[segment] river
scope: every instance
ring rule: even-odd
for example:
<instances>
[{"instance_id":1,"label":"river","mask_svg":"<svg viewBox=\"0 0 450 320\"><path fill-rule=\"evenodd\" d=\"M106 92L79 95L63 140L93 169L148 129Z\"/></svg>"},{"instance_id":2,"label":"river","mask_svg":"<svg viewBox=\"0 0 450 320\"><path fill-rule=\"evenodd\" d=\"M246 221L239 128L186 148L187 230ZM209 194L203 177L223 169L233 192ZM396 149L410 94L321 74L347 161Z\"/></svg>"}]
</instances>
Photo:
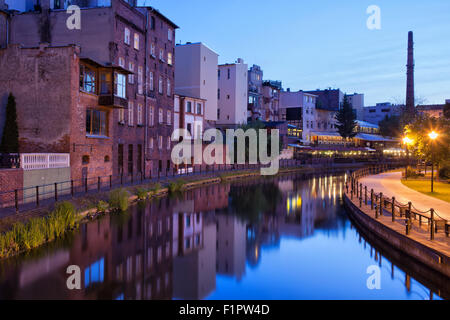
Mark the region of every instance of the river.
<instances>
[{"instance_id":1,"label":"river","mask_svg":"<svg viewBox=\"0 0 450 320\"><path fill-rule=\"evenodd\" d=\"M74 233L59 241L21 256L0 262L0 299L213 299L217 300L252 299L439 299L447 284L427 278L400 253L390 252L385 246L370 242L354 227L342 205L342 195L345 176L315 176L309 177L292 175L273 178L265 178L208 186L171 196L134 205L125 213L108 215L83 225ZM79 269L81 289L69 290L67 284L69 266L75 266L75 278Z\"/></svg>"}]
</instances>

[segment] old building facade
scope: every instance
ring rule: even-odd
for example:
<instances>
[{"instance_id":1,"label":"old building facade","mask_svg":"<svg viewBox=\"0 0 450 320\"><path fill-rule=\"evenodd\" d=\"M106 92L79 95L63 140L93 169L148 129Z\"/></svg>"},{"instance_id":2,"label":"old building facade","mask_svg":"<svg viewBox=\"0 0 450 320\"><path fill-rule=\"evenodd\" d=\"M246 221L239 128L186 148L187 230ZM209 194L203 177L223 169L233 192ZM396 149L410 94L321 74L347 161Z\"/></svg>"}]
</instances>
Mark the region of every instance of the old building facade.
<instances>
[{"instance_id":1,"label":"old building facade","mask_svg":"<svg viewBox=\"0 0 450 320\"><path fill-rule=\"evenodd\" d=\"M115 0L99 3L80 1L74 3L81 6L81 30L71 30L66 27L67 13L55 7L55 2L48 0L40 1L42 8L46 7L51 9L11 14L10 43L15 43L27 47L35 47L42 43L48 43L52 46L64 46L73 43L80 47L80 56L88 65L81 64L80 78L95 83L96 87L82 90L86 95L81 102L87 106L109 107L108 128L108 139L101 138L101 143L88 143L89 156L93 159L99 152L95 145L112 144L112 152L110 157L111 167L110 175L156 175L170 170L172 166L170 161L171 145L170 137L173 129L173 104L175 53L175 31L178 27L158 11L151 7L138 7L131 1ZM89 172L91 166L100 166L104 164L82 161L80 166ZM128 71L121 73L115 72L108 74L97 72L107 67ZM79 116L78 121L86 123L88 114ZM109 94L109 98L95 96L105 92ZM89 139L98 140L98 136L86 134ZM94 67L94 73L89 67Z\"/></svg>"}]
</instances>

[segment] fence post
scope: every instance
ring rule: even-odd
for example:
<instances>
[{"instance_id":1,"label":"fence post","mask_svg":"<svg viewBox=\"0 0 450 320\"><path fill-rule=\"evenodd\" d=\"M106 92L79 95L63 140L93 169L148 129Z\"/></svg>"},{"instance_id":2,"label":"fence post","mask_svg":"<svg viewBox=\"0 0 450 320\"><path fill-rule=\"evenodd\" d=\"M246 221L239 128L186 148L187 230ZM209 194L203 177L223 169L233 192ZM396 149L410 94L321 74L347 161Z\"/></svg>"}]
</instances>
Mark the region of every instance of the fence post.
<instances>
[{"instance_id":1,"label":"fence post","mask_svg":"<svg viewBox=\"0 0 450 320\"><path fill-rule=\"evenodd\" d=\"M85 193L89 192L88 191L88 179L86 176L84 183L85 181Z\"/></svg>"},{"instance_id":2,"label":"fence post","mask_svg":"<svg viewBox=\"0 0 450 320\"><path fill-rule=\"evenodd\" d=\"M395 197L392 197L392 222L395 222Z\"/></svg>"},{"instance_id":3,"label":"fence post","mask_svg":"<svg viewBox=\"0 0 450 320\"><path fill-rule=\"evenodd\" d=\"M380 193L379 211L379 215L378 215L378 213L376 218L378 219L378 216L381 216L382 216L383 212L383 193Z\"/></svg>"},{"instance_id":4,"label":"fence post","mask_svg":"<svg viewBox=\"0 0 450 320\"><path fill-rule=\"evenodd\" d=\"M372 188L371 190L371 210L375 209L374 208L374 192Z\"/></svg>"},{"instance_id":5,"label":"fence post","mask_svg":"<svg viewBox=\"0 0 450 320\"><path fill-rule=\"evenodd\" d=\"M19 204L18 195L18 191L16 188L14 192L15 194L15 205L16 213L19 213Z\"/></svg>"},{"instance_id":6,"label":"fence post","mask_svg":"<svg viewBox=\"0 0 450 320\"><path fill-rule=\"evenodd\" d=\"M365 186L364 191L365 189L364 195L365 193L365 205L367 205L368 204L367 199L367 186Z\"/></svg>"},{"instance_id":7,"label":"fence post","mask_svg":"<svg viewBox=\"0 0 450 320\"><path fill-rule=\"evenodd\" d=\"M40 204L39 201L39 186L36 186L36 205L38 208Z\"/></svg>"},{"instance_id":8,"label":"fence post","mask_svg":"<svg viewBox=\"0 0 450 320\"><path fill-rule=\"evenodd\" d=\"M408 211L406 215L406 235L408 235L410 234L411 224L411 216L412 204L410 201L408 204Z\"/></svg>"},{"instance_id":9,"label":"fence post","mask_svg":"<svg viewBox=\"0 0 450 320\"><path fill-rule=\"evenodd\" d=\"M111 176L110 174L109 179L110 191L112 188L112 174Z\"/></svg>"},{"instance_id":10,"label":"fence post","mask_svg":"<svg viewBox=\"0 0 450 320\"><path fill-rule=\"evenodd\" d=\"M54 183L54 187L55 201L56 203L58 200L58 196L57 187L57 183Z\"/></svg>"},{"instance_id":11,"label":"fence post","mask_svg":"<svg viewBox=\"0 0 450 320\"><path fill-rule=\"evenodd\" d=\"M75 181L71 180L71 196L73 199L74 195L74 182Z\"/></svg>"},{"instance_id":12,"label":"fence post","mask_svg":"<svg viewBox=\"0 0 450 320\"><path fill-rule=\"evenodd\" d=\"M430 225L431 229L430 234L430 239L433 240L434 240L435 236L434 218L434 209L431 209L431 214Z\"/></svg>"},{"instance_id":13,"label":"fence post","mask_svg":"<svg viewBox=\"0 0 450 320\"><path fill-rule=\"evenodd\" d=\"M98 177L98 192L100 192L101 186L101 179L102 178Z\"/></svg>"}]
</instances>

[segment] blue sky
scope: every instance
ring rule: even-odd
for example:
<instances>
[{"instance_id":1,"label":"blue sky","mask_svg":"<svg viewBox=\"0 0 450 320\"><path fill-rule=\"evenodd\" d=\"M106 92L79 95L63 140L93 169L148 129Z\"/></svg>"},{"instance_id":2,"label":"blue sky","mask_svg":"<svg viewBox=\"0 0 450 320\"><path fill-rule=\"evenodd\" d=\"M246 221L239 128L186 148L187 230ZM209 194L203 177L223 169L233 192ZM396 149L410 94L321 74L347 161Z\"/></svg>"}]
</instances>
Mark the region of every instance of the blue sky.
<instances>
[{"instance_id":1,"label":"blue sky","mask_svg":"<svg viewBox=\"0 0 450 320\"><path fill-rule=\"evenodd\" d=\"M319 0L315 1L293 0L230 0L226 1L198 0L146 0L147 4L155 7L181 27L177 33L177 42L204 42L220 54L219 63L233 62L240 56L250 65L257 64L263 68L265 79L282 80L285 88L308 90L331 87L339 88L348 93L365 93L366 106L387 101L398 103L405 101L406 81L407 33L414 30L416 71L416 95L427 103L444 103L444 99L450 99L450 22L450 0L370 0ZM365 11L369 5L378 5L381 10L381 30L368 30L365 24L369 16Z\"/></svg>"}]
</instances>

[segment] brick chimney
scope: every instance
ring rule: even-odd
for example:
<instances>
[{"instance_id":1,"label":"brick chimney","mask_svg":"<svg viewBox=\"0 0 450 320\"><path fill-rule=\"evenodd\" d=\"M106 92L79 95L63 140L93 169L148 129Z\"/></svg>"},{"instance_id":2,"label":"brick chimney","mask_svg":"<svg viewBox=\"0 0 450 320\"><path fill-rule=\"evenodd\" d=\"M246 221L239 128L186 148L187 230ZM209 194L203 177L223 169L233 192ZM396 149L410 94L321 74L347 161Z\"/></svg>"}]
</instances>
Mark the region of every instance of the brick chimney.
<instances>
[{"instance_id":1,"label":"brick chimney","mask_svg":"<svg viewBox=\"0 0 450 320\"><path fill-rule=\"evenodd\" d=\"M414 75L414 48L413 33L411 30L408 34L408 54L407 61L408 59L407 66L407 81L406 104L406 109L408 113L413 114L415 113L415 108Z\"/></svg>"}]
</instances>

